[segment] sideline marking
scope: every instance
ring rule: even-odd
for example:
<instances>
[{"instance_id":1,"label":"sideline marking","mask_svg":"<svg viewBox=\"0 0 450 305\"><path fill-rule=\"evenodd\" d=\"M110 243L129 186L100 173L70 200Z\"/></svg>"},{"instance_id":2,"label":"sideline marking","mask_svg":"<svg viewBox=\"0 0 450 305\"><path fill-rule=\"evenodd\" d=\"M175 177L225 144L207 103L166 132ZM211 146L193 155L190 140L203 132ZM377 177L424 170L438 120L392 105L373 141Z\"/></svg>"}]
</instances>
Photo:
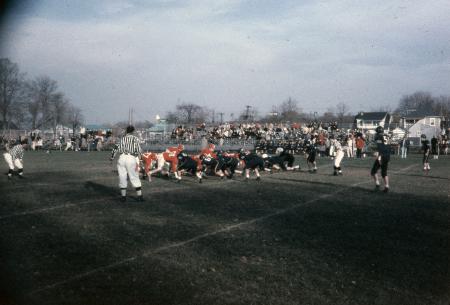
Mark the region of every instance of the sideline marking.
<instances>
[{"instance_id":1,"label":"sideline marking","mask_svg":"<svg viewBox=\"0 0 450 305\"><path fill-rule=\"evenodd\" d=\"M75 275L63 280L45 286L29 292L27 295L33 295L71 282L80 279L87 277L93 274L111 269L123 265L141 258L145 258L163 251L184 246L204 238L220 234L221 233L227 232L268 219L269 218L280 215L298 208L312 203L327 197L334 195L352 188L356 186L374 182L370 180L355 183L334 192L322 195L304 202L296 204L286 208L278 210L278 211L243 222L237 224L229 225L217 230L199 235L181 242L177 242L156 248L152 250L146 251L138 255L132 256L108 265L96 268L86 272ZM400 172L405 171L416 165L415 163L405 168L401 169L395 172Z\"/></svg>"}]
</instances>

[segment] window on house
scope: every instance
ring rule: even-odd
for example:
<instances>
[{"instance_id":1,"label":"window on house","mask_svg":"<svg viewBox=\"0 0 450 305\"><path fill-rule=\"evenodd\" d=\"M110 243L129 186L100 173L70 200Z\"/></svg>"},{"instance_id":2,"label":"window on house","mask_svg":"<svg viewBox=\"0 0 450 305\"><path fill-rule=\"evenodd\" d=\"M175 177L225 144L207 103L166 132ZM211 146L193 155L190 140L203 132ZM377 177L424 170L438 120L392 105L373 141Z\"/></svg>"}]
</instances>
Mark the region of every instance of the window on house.
<instances>
[{"instance_id":1,"label":"window on house","mask_svg":"<svg viewBox=\"0 0 450 305\"><path fill-rule=\"evenodd\" d=\"M431 126L435 126L435 118L430 118L430 124Z\"/></svg>"}]
</instances>

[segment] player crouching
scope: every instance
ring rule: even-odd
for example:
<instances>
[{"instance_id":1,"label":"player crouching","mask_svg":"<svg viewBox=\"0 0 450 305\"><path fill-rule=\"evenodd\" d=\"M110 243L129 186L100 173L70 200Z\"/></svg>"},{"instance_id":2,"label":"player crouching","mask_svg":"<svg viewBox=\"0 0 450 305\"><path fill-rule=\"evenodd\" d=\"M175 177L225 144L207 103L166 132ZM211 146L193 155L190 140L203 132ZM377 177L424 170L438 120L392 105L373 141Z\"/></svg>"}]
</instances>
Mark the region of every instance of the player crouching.
<instances>
[{"instance_id":1,"label":"player crouching","mask_svg":"<svg viewBox=\"0 0 450 305\"><path fill-rule=\"evenodd\" d=\"M299 170L300 166L298 165L294 166L295 158L292 154L286 151L281 147L276 148L276 155L274 156L268 156L267 154L263 154L262 157L265 161L266 164L269 169L275 169L279 170L290 171Z\"/></svg>"},{"instance_id":2,"label":"player crouching","mask_svg":"<svg viewBox=\"0 0 450 305\"><path fill-rule=\"evenodd\" d=\"M9 170L7 174L8 175L8 179L12 179L13 174L16 172L14 170L17 166L17 173L19 178L24 178L23 173L23 165L24 147L27 143L26 140L22 140L22 141L17 143L10 148L6 145L6 151L3 155L6 162L8 164Z\"/></svg>"},{"instance_id":3,"label":"player crouching","mask_svg":"<svg viewBox=\"0 0 450 305\"><path fill-rule=\"evenodd\" d=\"M246 181L250 180L249 179L250 170L254 171L256 175L256 180L261 180L259 170L264 170L264 160L259 156L255 154L257 153L253 153L248 150L241 149L240 155L240 159L244 161L246 163L245 164L244 168Z\"/></svg>"},{"instance_id":4,"label":"player crouching","mask_svg":"<svg viewBox=\"0 0 450 305\"><path fill-rule=\"evenodd\" d=\"M202 179L201 164L199 168L199 166L198 162L191 157L186 153L182 150L178 155L178 171L182 171L189 172L193 175L197 177L199 183L202 183ZM181 180L181 173L179 173L179 176Z\"/></svg>"}]
</instances>

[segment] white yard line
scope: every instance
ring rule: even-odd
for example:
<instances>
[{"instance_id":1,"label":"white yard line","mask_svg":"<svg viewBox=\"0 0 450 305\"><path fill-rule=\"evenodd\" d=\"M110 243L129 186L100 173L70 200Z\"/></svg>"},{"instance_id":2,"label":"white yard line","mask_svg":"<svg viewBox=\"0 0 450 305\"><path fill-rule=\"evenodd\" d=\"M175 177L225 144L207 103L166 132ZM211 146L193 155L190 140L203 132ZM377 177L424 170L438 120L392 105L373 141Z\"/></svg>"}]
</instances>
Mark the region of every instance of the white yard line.
<instances>
[{"instance_id":1,"label":"white yard line","mask_svg":"<svg viewBox=\"0 0 450 305\"><path fill-rule=\"evenodd\" d=\"M239 223L231 225L229 225L217 230L199 235L184 241L173 243L147 251L135 256L129 257L111 264L93 269L89 271L72 276L66 279L37 289L30 292L29 295L37 294L74 281L85 278L91 275L111 269L135 261L140 258L145 258L158 253L175 248L181 247L195 242L201 239L238 229L267 219L276 216L287 213L300 207L302 207L323 199L330 197L359 185L373 183L370 179L360 182L358 182L331 193L321 195L313 199L303 202L294 205L263 216ZM396 172L403 172L417 165L413 164Z\"/></svg>"}]
</instances>

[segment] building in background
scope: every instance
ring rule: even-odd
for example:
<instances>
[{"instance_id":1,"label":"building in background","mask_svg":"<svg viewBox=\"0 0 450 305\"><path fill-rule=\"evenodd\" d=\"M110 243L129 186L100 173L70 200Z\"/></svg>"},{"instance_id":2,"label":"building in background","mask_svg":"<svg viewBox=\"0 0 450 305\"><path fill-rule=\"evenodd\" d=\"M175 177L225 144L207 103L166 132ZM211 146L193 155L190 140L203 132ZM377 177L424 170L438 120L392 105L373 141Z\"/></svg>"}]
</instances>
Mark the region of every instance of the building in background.
<instances>
[{"instance_id":1,"label":"building in background","mask_svg":"<svg viewBox=\"0 0 450 305\"><path fill-rule=\"evenodd\" d=\"M354 125L356 129L360 129L364 132L375 132L375 130L378 126L382 126L386 130L388 130L392 120L392 116L387 112L359 112L355 117Z\"/></svg>"}]
</instances>

